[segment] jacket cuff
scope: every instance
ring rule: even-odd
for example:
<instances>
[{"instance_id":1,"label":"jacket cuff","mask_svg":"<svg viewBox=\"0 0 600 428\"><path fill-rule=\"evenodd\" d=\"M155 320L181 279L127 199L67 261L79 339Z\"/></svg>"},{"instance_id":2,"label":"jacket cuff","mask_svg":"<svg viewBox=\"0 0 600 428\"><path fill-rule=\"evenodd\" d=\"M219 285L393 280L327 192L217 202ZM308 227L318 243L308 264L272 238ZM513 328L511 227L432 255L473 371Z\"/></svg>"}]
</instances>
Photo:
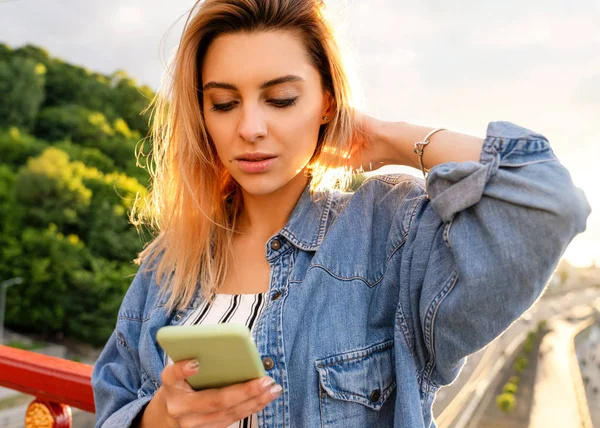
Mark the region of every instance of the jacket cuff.
<instances>
[{"instance_id":1,"label":"jacket cuff","mask_svg":"<svg viewBox=\"0 0 600 428\"><path fill-rule=\"evenodd\" d=\"M437 165L430 170L427 179L427 189L433 208L445 222L450 222L455 214L478 203L481 199L487 184L501 167L518 167L540 162L557 160L545 136L507 121L498 121L488 123L486 135L481 152L479 162L470 161L462 162L448 162Z\"/></svg>"},{"instance_id":2,"label":"jacket cuff","mask_svg":"<svg viewBox=\"0 0 600 428\"><path fill-rule=\"evenodd\" d=\"M131 427L133 422L139 414L151 400L155 396L151 395L149 396L145 396L130 402L115 412L102 424L102 428L118 428Z\"/></svg>"}]
</instances>

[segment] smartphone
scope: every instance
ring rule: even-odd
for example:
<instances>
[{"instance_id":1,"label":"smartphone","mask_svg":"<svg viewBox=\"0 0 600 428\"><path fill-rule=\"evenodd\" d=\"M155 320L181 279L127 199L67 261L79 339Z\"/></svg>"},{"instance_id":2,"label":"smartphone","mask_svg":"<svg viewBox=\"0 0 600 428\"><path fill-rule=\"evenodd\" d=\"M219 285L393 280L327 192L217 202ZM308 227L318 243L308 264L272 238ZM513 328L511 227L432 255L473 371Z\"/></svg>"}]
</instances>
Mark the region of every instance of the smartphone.
<instances>
[{"instance_id":1,"label":"smartphone","mask_svg":"<svg viewBox=\"0 0 600 428\"><path fill-rule=\"evenodd\" d=\"M212 325L207 324L186 326L166 326L159 329L156 337L158 342L174 362L195 358L199 361L200 367L197 373L186 380L194 390L225 387L234 384L266 376L260 355L251 335L250 329L242 324L221 323Z\"/></svg>"}]
</instances>

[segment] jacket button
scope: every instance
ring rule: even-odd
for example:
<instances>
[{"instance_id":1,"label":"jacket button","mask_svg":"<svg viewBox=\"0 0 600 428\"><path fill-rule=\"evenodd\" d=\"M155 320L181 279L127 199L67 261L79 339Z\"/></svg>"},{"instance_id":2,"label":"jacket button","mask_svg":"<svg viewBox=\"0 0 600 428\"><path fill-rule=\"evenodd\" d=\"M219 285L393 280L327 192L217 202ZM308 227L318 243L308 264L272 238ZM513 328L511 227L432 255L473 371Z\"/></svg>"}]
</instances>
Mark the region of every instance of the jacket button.
<instances>
[{"instance_id":1,"label":"jacket button","mask_svg":"<svg viewBox=\"0 0 600 428\"><path fill-rule=\"evenodd\" d=\"M380 397L381 397L381 393L379 389L376 389L371 392L370 399L371 402L375 402L379 401Z\"/></svg>"},{"instance_id":2,"label":"jacket button","mask_svg":"<svg viewBox=\"0 0 600 428\"><path fill-rule=\"evenodd\" d=\"M270 246L272 249L276 251L280 249L281 247L281 243L279 240L275 239L271 241Z\"/></svg>"},{"instance_id":3,"label":"jacket button","mask_svg":"<svg viewBox=\"0 0 600 428\"><path fill-rule=\"evenodd\" d=\"M178 321L180 320L182 316L181 313L177 313L175 317L175 320Z\"/></svg>"},{"instance_id":4,"label":"jacket button","mask_svg":"<svg viewBox=\"0 0 600 428\"><path fill-rule=\"evenodd\" d=\"M274 366L274 362L272 358L268 357L264 358L263 357L262 363L263 361L263 367L266 369L264 370L269 370L273 368Z\"/></svg>"},{"instance_id":5,"label":"jacket button","mask_svg":"<svg viewBox=\"0 0 600 428\"><path fill-rule=\"evenodd\" d=\"M278 291L272 296L272 300L276 300L280 298L282 294L280 291Z\"/></svg>"}]
</instances>

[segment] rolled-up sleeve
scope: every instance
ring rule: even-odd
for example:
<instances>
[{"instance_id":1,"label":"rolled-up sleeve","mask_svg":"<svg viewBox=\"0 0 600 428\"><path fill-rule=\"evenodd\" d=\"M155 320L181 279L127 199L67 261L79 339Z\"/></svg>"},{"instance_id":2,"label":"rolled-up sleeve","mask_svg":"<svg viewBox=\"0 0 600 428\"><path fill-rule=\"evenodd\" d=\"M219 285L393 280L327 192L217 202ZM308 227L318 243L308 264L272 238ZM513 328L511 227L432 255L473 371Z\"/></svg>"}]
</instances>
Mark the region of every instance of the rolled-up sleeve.
<instances>
[{"instance_id":1,"label":"rolled-up sleeve","mask_svg":"<svg viewBox=\"0 0 600 428\"><path fill-rule=\"evenodd\" d=\"M146 396L138 398L137 393L139 386L139 376L136 372L135 364L128 357L119 352L116 336L117 332L113 332L94 368L92 380L96 411L96 427L108 428L117 427L130 427L137 416L154 396Z\"/></svg>"},{"instance_id":2,"label":"rolled-up sleeve","mask_svg":"<svg viewBox=\"0 0 600 428\"><path fill-rule=\"evenodd\" d=\"M116 326L94 366L92 377L92 384L94 396L96 416L96 427L108 428L117 427L130 427L137 416L154 396L138 396L141 382L139 356L137 352L139 339L139 335L135 334L136 329L131 328L125 333L119 329L119 322ZM142 266L136 275L124 298L119 311L119 317L127 318L129 323L142 323L140 314L143 310L148 280Z\"/></svg>"},{"instance_id":3,"label":"rolled-up sleeve","mask_svg":"<svg viewBox=\"0 0 600 428\"><path fill-rule=\"evenodd\" d=\"M435 387L451 383L457 376L466 356L480 349L493 340L537 300L568 245L577 234L584 231L591 209L583 192L573 184L569 172L558 160L544 136L509 122L491 122L488 126L479 162L444 163L432 168L427 179L428 198L414 208L403 255L403 265L408 267L408 285L417 297L413 319L421 323L413 328L420 328L423 379Z\"/></svg>"}]
</instances>

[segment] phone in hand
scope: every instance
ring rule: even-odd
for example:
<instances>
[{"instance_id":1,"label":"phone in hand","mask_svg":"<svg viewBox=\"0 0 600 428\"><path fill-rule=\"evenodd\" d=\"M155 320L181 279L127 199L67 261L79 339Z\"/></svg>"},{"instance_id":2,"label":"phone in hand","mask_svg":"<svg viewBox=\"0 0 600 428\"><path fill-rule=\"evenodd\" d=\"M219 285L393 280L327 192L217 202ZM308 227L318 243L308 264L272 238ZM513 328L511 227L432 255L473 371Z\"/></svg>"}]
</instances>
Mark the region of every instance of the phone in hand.
<instances>
[{"instance_id":1,"label":"phone in hand","mask_svg":"<svg viewBox=\"0 0 600 428\"><path fill-rule=\"evenodd\" d=\"M196 374L186 380L194 390L213 388L218 388L255 379L266 375L259 352L252 338L249 328L241 324L222 323L211 325L207 324L186 326L166 326L159 329L156 338L158 342L174 362L195 358L199 360L200 368Z\"/></svg>"}]
</instances>

